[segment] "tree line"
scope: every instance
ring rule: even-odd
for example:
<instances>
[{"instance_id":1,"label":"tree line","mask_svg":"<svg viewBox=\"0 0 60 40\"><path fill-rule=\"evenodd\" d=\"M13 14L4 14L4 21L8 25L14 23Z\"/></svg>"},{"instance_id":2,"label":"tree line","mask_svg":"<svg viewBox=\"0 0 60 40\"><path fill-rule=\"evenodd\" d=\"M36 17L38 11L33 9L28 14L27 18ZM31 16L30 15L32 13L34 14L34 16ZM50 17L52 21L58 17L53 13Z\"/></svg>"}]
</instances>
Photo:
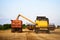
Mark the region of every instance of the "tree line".
<instances>
[{"instance_id":1,"label":"tree line","mask_svg":"<svg viewBox=\"0 0 60 40\"><path fill-rule=\"evenodd\" d=\"M5 24L1 25L0 23L0 30L4 30L11 29L11 24ZM22 28L26 28L27 27L24 23L22 26Z\"/></svg>"},{"instance_id":2,"label":"tree line","mask_svg":"<svg viewBox=\"0 0 60 40\"><path fill-rule=\"evenodd\" d=\"M9 29L11 28L11 24L7 24L1 25L0 23L0 30L4 30Z\"/></svg>"}]
</instances>

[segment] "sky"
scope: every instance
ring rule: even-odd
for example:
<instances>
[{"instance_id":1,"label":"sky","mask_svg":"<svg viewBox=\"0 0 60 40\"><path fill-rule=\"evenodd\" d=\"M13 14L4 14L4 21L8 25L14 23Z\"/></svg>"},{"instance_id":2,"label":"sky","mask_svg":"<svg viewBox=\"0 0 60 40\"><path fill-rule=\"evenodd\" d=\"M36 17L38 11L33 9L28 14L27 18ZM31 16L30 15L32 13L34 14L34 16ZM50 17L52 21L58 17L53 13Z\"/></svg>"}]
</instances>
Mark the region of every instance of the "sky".
<instances>
[{"instance_id":1,"label":"sky","mask_svg":"<svg viewBox=\"0 0 60 40\"><path fill-rule=\"evenodd\" d=\"M11 23L11 19L12 20L16 19L17 15L20 14L24 15L26 17L35 22L37 16L47 16L45 17L49 18L49 23L52 24L60 25L60 0L0 0L0 24L4 24ZM21 17L18 19L24 21L22 22L26 24L30 23L30 22L26 20Z\"/></svg>"}]
</instances>

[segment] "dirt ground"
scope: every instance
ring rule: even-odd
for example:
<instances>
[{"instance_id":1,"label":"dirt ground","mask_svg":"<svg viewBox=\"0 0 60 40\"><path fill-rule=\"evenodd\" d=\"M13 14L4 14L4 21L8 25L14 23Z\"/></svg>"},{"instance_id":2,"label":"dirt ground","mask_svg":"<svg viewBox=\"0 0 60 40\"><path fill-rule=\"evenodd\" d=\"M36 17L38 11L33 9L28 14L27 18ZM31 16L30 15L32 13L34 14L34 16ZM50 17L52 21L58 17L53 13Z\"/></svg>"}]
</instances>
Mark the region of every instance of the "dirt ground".
<instances>
[{"instance_id":1,"label":"dirt ground","mask_svg":"<svg viewBox=\"0 0 60 40\"><path fill-rule=\"evenodd\" d=\"M38 33L38 34L33 31L31 31L27 29L23 29L23 32L21 33L16 33L18 32L12 33L11 30L0 30L0 40L60 40L60 29L56 29L55 31L51 31L51 33L50 34L46 33Z\"/></svg>"}]
</instances>

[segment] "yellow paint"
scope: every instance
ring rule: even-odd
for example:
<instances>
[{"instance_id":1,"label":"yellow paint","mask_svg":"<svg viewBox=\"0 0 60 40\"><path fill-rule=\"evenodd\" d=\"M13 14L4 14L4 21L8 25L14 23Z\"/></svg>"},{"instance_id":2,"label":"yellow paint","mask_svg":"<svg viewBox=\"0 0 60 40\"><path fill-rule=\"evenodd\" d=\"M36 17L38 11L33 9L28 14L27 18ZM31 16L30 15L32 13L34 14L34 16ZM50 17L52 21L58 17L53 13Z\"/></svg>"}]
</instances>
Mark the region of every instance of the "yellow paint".
<instances>
[{"instance_id":1,"label":"yellow paint","mask_svg":"<svg viewBox=\"0 0 60 40\"><path fill-rule=\"evenodd\" d=\"M46 21L42 20L36 20L36 25L37 23L36 27L48 27L48 22L45 20Z\"/></svg>"}]
</instances>

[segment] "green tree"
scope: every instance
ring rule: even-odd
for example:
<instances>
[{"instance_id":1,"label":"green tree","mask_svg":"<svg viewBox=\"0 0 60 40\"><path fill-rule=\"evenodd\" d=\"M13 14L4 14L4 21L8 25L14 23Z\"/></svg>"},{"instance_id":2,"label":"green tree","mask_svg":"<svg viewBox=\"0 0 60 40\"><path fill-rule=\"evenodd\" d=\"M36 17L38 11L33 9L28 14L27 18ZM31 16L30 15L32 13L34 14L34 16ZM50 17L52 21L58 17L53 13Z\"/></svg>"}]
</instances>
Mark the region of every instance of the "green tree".
<instances>
[{"instance_id":1,"label":"green tree","mask_svg":"<svg viewBox=\"0 0 60 40\"><path fill-rule=\"evenodd\" d=\"M23 23L22 28L25 28L28 27L24 24Z\"/></svg>"},{"instance_id":2,"label":"green tree","mask_svg":"<svg viewBox=\"0 0 60 40\"><path fill-rule=\"evenodd\" d=\"M3 27L0 23L0 30L2 30L2 26Z\"/></svg>"},{"instance_id":3,"label":"green tree","mask_svg":"<svg viewBox=\"0 0 60 40\"><path fill-rule=\"evenodd\" d=\"M11 28L11 24L4 24L2 29L4 30L9 29Z\"/></svg>"}]
</instances>

